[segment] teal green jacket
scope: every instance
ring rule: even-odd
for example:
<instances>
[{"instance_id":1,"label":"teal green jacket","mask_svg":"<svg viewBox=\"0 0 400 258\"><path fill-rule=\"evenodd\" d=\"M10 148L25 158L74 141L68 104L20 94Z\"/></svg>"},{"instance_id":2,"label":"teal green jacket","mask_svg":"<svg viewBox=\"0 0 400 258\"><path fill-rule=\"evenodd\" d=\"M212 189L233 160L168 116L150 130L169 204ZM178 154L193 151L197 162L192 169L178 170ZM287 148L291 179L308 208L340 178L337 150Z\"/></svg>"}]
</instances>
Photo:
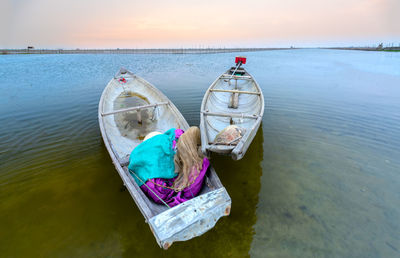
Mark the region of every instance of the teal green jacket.
<instances>
[{"instance_id":1,"label":"teal green jacket","mask_svg":"<svg viewBox=\"0 0 400 258\"><path fill-rule=\"evenodd\" d=\"M139 186L143 185L148 179L157 178L164 178L168 179L176 177L174 159L175 152L173 148L173 142L175 139L175 127L162 134L154 136L138 145L130 154L130 162L128 167L131 173L133 172L136 175L132 175L136 182ZM142 180L138 180L137 176Z\"/></svg>"}]
</instances>

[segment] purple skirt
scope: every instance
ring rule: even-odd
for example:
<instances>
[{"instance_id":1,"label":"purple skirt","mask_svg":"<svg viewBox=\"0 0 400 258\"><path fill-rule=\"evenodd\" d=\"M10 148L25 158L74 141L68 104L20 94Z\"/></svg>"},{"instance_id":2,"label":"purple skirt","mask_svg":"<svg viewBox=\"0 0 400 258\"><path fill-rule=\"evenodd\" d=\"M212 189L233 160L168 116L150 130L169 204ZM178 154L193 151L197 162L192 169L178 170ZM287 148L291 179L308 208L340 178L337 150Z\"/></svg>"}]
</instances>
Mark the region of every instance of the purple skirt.
<instances>
[{"instance_id":1,"label":"purple skirt","mask_svg":"<svg viewBox=\"0 0 400 258\"><path fill-rule=\"evenodd\" d=\"M201 171L192 184L181 191L177 192L171 189L162 187L163 186L171 187L176 178L169 179L157 178L149 180L143 185L140 187L145 194L151 198L157 203L162 204L163 202L157 197L159 197L166 203L171 207L175 206L186 201L191 199L197 195L200 191L202 187L205 175L210 164L209 160L206 158L203 159L203 165ZM189 182L192 182L193 179L193 175L189 175ZM149 188L152 190L150 192Z\"/></svg>"}]
</instances>

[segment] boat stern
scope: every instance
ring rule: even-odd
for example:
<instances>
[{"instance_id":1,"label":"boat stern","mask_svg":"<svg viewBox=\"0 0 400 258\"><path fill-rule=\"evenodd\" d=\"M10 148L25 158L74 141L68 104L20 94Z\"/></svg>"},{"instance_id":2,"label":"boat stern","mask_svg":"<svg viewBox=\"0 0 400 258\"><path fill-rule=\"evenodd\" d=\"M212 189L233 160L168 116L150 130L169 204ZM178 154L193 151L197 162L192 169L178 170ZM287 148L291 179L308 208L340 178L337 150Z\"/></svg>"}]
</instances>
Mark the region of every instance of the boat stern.
<instances>
[{"instance_id":1,"label":"boat stern","mask_svg":"<svg viewBox=\"0 0 400 258\"><path fill-rule=\"evenodd\" d=\"M201 235L214 227L217 221L223 216L227 216L230 214L231 204L231 199L225 188L222 187L218 189L196 197L170 209L156 216L152 217L149 221L149 225L158 243L163 249L167 249L171 246L173 242L180 241L185 241Z\"/></svg>"}]
</instances>

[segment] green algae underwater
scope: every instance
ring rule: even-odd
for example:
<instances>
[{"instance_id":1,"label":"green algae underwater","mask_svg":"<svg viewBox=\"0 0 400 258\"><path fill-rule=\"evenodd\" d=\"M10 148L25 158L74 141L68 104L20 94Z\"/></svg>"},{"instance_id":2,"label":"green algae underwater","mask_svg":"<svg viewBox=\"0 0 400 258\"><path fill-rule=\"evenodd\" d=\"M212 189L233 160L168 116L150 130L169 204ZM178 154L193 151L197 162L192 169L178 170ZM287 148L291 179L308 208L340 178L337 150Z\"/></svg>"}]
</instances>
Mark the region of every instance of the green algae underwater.
<instances>
[{"instance_id":1,"label":"green algae underwater","mask_svg":"<svg viewBox=\"0 0 400 258\"><path fill-rule=\"evenodd\" d=\"M102 90L122 65L149 81L171 99L191 125L198 125L200 105L204 92L216 77L232 64L236 53L200 55L9 55L0 57L0 203L0 252L2 257L155 257L174 257L179 256L202 257L393 257L400 255L400 166L399 162L400 150L400 54L385 52L348 52L337 50L291 50L239 53L248 57L246 68L256 79L262 88L267 103L262 125L244 158L238 162L224 156L212 155L211 162L232 199L231 216L221 218L213 229L201 236L188 241L174 243L167 252L159 248L149 228L114 168L102 141L97 120L97 106Z\"/></svg>"}]
</instances>

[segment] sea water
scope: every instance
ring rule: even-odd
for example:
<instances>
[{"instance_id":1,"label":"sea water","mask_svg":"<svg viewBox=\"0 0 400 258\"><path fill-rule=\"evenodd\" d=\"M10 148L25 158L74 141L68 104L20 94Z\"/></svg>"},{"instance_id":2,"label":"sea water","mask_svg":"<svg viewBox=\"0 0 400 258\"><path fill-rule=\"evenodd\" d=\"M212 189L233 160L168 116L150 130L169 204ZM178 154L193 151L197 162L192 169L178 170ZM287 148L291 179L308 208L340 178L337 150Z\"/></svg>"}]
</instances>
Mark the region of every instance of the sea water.
<instances>
[{"instance_id":1,"label":"sea water","mask_svg":"<svg viewBox=\"0 0 400 258\"><path fill-rule=\"evenodd\" d=\"M400 257L400 53L307 49L238 53L171 55L156 54L138 55L0 55L0 253L2 257L131 257L137 255L144 257L244 257ZM245 67L259 83L265 97L265 111L262 124L245 157L238 161L212 154L211 161L232 199L231 215L220 220L212 230L190 241L174 243L167 252L159 248L149 228L114 168L102 141L97 120L97 106L103 89L121 66L125 67L159 88L178 108L191 125L199 125L201 100L208 86L232 65L236 55L245 55L249 59Z\"/></svg>"}]
</instances>

